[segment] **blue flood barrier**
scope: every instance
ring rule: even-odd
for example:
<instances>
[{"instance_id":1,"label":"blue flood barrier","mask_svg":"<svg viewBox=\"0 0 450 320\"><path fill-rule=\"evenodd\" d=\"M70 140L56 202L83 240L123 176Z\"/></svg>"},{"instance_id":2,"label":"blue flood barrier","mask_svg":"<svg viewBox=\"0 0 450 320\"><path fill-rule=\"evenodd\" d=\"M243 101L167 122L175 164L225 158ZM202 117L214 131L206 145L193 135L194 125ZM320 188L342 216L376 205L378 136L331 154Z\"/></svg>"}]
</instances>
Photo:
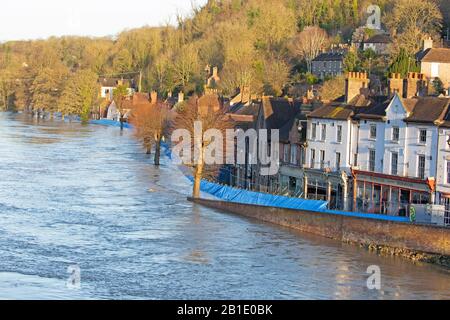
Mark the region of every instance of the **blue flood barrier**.
<instances>
[{"instance_id":1,"label":"blue flood barrier","mask_svg":"<svg viewBox=\"0 0 450 320\"><path fill-rule=\"evenodd\" d=\"M399 222L410 222L410 219L406 217L389 216L381 214L373 214L354 212L341 211L333 210L328 210L328 209L321 212L325 213L338 215L342 215L352 217L364 218L382 220L386 221Z\"/></svg>"},{"instance_id":2,"label":"blue flood barrier","mask_svg":"<svg viewBox=\"0 0 450 320\"><path fill-rule=\"evenodd\" d=\"M245 204L289 209L298 210L302 210L320 213L370 219L382 220L386 221L410 223L410 219L406 217L389 216L380 214L371 214L356 212L352 212L333 210L328 210L327 207L328 203L325 201L313 200L309 200L276 195L239 189L202 180L200 190L224 201ZM193 177L188 177L189 181L193 182Z\"/></svg>"},{"instance_id":3,"label":"blue flood barrier","mask_svg":"<svg viewBox=\"0 0 450 320\"><path fill-rule=\"evenodd\" d=\"M409 217L402 217L388 216L380 214L371 214L356 212L351 212L326 209L328 204L326 201L310 200L295 198L245 190L202 180L200 190L224 201L239 203L244 204L283 208L297 210L302 210L337 215L352 217L381 220L396 222L410 223ZM170 159L172 159L172 155L170 147L167 143L162 143L166 156ZM193 183L194 179L190 176L186 177Z\"/></svg>"},{"instance_id":4,"label":"blue flood barrier","mask_svg":"<svg viewBox=\"0 0 450 320\"><path fill-rule=\"evenodd\" d=\"M99 125L108 126L120 127L120 122L112 120L106 119L102 119L98 120L91 120L90 123L93 124ZM128 123L124 122L123 125L124 128L131 129L132 127L132 125Z\"/></svg>"},{"instance_id":5,"label":"blue flood barrier","mask_svg":"<svg viewBox=\"0 0 450 320\"><path fill-rule=\"evenodd\" d=\"M251 191L235 188L202 180L201 185L201 190L218 198L223 200L237 203L257 205L299 210L316 211L326 210L327 202L315 200L308 200L297 198L291 198L289 197ZM193 182L193 177L188 178Z\"/></svg>"}]
</instances>

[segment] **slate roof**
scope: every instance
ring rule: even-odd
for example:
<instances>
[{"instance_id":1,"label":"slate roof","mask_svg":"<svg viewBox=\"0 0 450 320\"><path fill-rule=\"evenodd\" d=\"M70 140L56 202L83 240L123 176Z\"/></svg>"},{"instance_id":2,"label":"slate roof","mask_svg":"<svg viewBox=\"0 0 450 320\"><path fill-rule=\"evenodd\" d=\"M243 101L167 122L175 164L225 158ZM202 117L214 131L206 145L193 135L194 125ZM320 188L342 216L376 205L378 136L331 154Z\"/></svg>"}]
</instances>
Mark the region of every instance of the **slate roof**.
<instances>
[{"instance_id":1,"label":"slate roof","mask_svg":"<svg viewBox=\"0 0 450 320\"><path fill-rule=\"evenodd\" d=\"M405 119L406 122L427 123L434 123L437 121L443 121L444 115L450 103L450 98L426 97L414 97L409 99L402 99L403 106L410 113L409 117ZM358 108L355 113L354 119L364 119L383 120L386 115L386 110L392 99L387 99L380 102L373 102L368 108Z\"/></svg>"},{"instance_id":2,"label":"slate roof","mask_svg":"<svg viewBox=\"0 0 450 320\"><path fill-rule=\"evenodd\" d=\"M391 99L386 99L388 100L380 101L373 101L371 105L366 107L360 108L356 114L355 113L354 119L358 119L358 120L362 119L381 120L386 116L386 110L389 105L391 101Z\"/></svg>"},{"instance_id":3,"label":"slate roof","mask_svg":"<svg viewBox=\"0 0 450 320\"><path fill-rule=\"evenodd\" d=\"M348 120L354 113L353 108L347 106L343 106L325 105L311 112L308 116L308 118L316 118L329 119L344 120Z\"/></svg>"},{"instance_id":4,"label":"slate roof","mask_svg":"<svg viewBox=\"0 0 450 320\"><path fill-rule=\"evenodd\" d=\"M409 99L403 99L404 106L408 104L410 109L412 106L411 115L404 121L409 122L432 123L438 121L443 121L445 114L450 103L450 98L428 97L416 97Z\"/></svg>"},{"instance_id":5,"label":"slate roof","mask_svg":"<svg viewBox=\"0 0 450 320\"><path fill-rule=\"evenodd\" d=\"M314 59L311 61L343 61L344 57L343 53L339 52L325 52L327 53L322 53L320 54Z\"/></svg>"},{"instance_id":6,"label":"slate roof","mask_svg":"<svg viewBox=\"0 0 450 320\"><path fill-rule=\"evenodd\" d=\"M263 116L265 121L265 126L267 130L275 129L279 129L280 140L285 141L289 140L289 134L297 118L301 112L301 106L302 104L300 100L296 100L281 98L264 97L262 101L262 105L259 109L263 112Z\"/></svg>"},{"instance_id":7,"label":"slate roof","mask_svg":"<svg viewBox=\"0 0 450 320\"><path fill-rule=\"evenodd\" d=\"M348 120L356 113L357 109L366 108L372 105L373 101L369 99L363 94L359 94L354 98L347 104L341 103L342 99L338 97L338 100L333 101L329 104L322 106L308 114L309 119L310 118L335 119L336 120Z\"/></svg>"},{"instance_id":8,"label":"slate roof","mask_svg":"<svg viewBox=\"0 0 450 320\"><path fill-rule=\"evenodd\" d=\"M433 62L446 63L450 63L450 49L444 48L429 48L429 49L419 52L416 56L417 60L421 62Z\"/></svg>"}]
</instances>

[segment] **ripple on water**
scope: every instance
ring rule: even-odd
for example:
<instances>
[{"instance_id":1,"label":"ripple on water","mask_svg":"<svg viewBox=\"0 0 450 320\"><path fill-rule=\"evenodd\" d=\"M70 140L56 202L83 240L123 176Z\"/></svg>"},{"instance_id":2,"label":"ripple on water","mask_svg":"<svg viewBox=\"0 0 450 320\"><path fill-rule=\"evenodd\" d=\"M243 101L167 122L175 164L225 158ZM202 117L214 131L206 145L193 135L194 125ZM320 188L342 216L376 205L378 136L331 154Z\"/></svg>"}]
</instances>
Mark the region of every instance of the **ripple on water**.
<instances>
[{"instance_id":1,"label":"ripple on water","mask_svg":"<svg viewBox=\"0 0 450 320\"><path fill-rule=\"evenodd\" d=\"M450 298L450 275L446 270L393 257L381 257L356 247L223 213L189 203L185 200L191 189L190 184L167 159L163 159L161 167L155 168L128 131L121 133L119 129L99 126L82 126L76 123L42 122L31 121L23 115L0 114L0 150L4 151L0 157L0 292L0 298L45 299L88 299L92 298L117 299L313 299L408 299ZM371 265L379 265L382 273L382 291L369 291L366 287L366 268ZM82 289L73 291L66 288L67 267L77 263L81 269Z\"/></svg>"}]
</instances>

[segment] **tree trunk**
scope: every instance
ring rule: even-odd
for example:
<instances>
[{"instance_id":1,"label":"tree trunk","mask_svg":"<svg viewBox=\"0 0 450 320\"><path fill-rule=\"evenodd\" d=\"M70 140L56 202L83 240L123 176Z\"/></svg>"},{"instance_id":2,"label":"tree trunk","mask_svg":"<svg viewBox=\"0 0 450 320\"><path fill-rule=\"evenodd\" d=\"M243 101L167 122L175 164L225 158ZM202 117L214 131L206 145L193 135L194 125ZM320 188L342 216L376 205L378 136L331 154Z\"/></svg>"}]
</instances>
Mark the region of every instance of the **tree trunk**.
<instances>
[{"instance_id":1,"label":"tree trunk","mask_svg":"<svg viewBox=\"0 0 450 320\"><path fill-rule=\"evenodd\" d=\"M201 183L203 172L203 164L195 166L194 177L193 197L197 199L200 198L200 191Z\"/></svg>"},{"instance_id":2,"label":"tree trunk","mask_svg":"<svg viewBox=\"0 0 450 320\"><path fill-rule=\"evenodd\" d=\"M160 165L160 161L161 145L161 137L158 137L157 142L156 140L155 151L154 163L157 167L158 166Z\"/></svg>"}]
</instances>

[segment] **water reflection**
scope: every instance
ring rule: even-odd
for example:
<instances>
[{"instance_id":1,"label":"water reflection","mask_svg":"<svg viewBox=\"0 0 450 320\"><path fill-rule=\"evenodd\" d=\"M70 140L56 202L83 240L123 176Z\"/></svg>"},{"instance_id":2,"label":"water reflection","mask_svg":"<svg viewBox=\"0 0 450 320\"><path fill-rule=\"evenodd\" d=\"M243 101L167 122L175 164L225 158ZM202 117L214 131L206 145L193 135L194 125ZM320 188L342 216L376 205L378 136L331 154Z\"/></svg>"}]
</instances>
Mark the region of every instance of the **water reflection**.
<instances>
[{"instance_id":1,"label":"water reflection","mask_svg":"<svg viewBox=\"0 0 450 320\"><path fill-rule=\"evenodd\" d=\"M76 123L42 122L36 123L25 116L0 113L0 257L0 298L41 298L80 299L96 298L135 299L183 299L361 299L450 298L450 274L448 270L393 257L381 257L356 247L208 209L185 201L191 187L164 158L161 168L155 168L128 131L121 133L119 129L97 126L82 126ZM82 287L78 292L65 288L68 266L77 263L82 269ZM382 291L371 291L366 288L367 268L371 265L379 265L382 273ZM30 143L34 139L52 143Z\"/></svg>"}]
</instances>

